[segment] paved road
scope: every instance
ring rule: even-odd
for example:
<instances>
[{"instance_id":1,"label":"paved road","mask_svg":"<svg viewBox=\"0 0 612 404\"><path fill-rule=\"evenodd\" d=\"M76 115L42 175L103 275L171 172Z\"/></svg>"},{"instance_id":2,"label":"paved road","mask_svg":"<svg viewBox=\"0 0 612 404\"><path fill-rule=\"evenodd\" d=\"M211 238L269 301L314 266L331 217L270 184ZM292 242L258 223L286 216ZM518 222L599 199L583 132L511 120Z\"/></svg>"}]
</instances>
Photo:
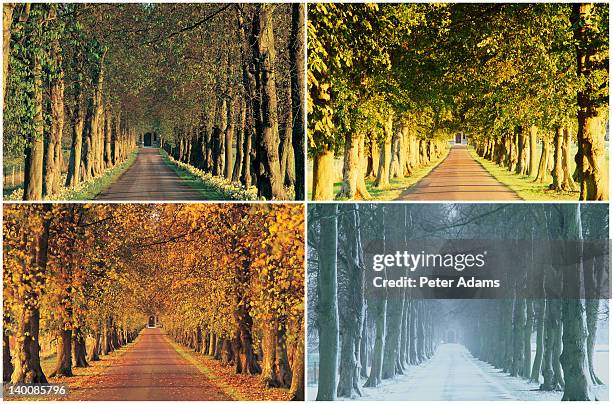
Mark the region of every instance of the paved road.
<instances>
[{"instance_id":1,"label":"paved road","mask_svg":"<svg viewBox=\"0 0 612 404\"><path fill-rule=\"evenodd\" d=\"M367 394L362 399L375 400L379 393L382 400L405 401L423 400L428 401L479 401L486 400L490 401L513 400L518 400L506 387L504 376L480 366L482 363L473 358L464 346L459 344L442 344L438 348L434 356L424 364L409 368L406 375L400 376L396 380L371 391L366 390Z\"/></svg>"},{"instance_id":2,"label":"paved road","mask_svg":"<svg viewBox=\"0 0 612 404\"><path fill-rule=\"evenodd\" d=\"M145 329L137 342L119 359L118 363L110 367L100 375L88 382L86 386L75 391L76 396L71 399L84 400L107 401L116 400L126 401L157 400L169 401L200 400L212 401L221 400L232 400L223 391L210 382L197 368L181 357L164 337L160 329Z\"/></svg>"},{"instance_id":3,"label":"paved road","mask_svg":"<svg viewBox=\"0 0 612 404\"><path fill-rule=\"evenodd\" d=\"M191 188L170 168L164 162L157 148L141 148L133 165L113 184L105 191L98 195L97 200L119 200L142 201L165 200L200 200L204 199L201 194Z\"/></svg>"},{"instance_id":4,"label":"paved road","mask_svg":"<svg viewBox=\"0 0 612 404\"><path fill-rule=\"evenodd\" d=\"M414 186L410 188L400 195L399 200L482 200L486 201L495 200L521 200L515 192L499 182L493 177L476 161L472 158L465 145L454 145L445 160Z\"/></svg>"}]
</instances>

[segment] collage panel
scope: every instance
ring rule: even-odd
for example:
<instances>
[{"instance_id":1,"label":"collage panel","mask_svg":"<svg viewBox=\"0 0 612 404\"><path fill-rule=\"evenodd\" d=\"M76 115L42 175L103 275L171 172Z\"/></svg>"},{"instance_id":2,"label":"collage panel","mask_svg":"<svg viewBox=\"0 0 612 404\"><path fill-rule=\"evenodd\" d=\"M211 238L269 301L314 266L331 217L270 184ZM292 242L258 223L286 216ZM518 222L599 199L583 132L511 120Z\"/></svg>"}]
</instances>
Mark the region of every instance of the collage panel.
<instances>
[{"instance_id":1,"label":"collage panel","mask_svg":"<svg viewBox=\"0 0 612 404\"><path fill-rule=\"evenodd\" d=\"M3 200L117 201L304 200L305 56L305 4L299 3L111 3L4 3L3 128Z\"/></svg>"},{"instance_id":2,"label":"collage panel","mask_svg":"<svg viewBox=\"0 0 612 404\"><path fill-rule=\"evenodd\" d=\"M609 401L609 208L607 204L480 204L460 203L308 204L307 296L307 400L424 401Z\"/></svg>"},{"instance_id":3,"label":"collage panel","mask_svg":"<svg viewBox=\"0 0 612 404\"><path fill-rule=\"evenodd\" d=\"M304 208L302 204L6 204L3 215L3 346L4 398L8 400L39 399L81 401L141 400L256 401L304 400Z\"/></svg>"},{"instance_id":4,"label":"collage panel","mask_svg":"<svg viewBox=\"0 0 612 404\"><path fill-rule=\"evenodd\" d=\"M358 3L316 2L308 7L308 159L307 174L309 200L436 201L548 201L609 200L609 27L609 3Z\"/></svg>"}]
</instances>

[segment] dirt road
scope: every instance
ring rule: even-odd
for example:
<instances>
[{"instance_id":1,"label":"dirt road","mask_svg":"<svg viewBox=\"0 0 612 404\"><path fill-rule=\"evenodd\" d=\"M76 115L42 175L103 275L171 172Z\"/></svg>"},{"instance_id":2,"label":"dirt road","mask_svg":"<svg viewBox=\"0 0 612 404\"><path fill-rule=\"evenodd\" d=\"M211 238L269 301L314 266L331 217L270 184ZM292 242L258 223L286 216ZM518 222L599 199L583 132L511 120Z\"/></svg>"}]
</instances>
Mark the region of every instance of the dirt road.
<instances>
[{"instance_id":1,"label":"dirt road","mask_svg":"<svg viewBox=\"0 0 612 404\"><path fill-rule=\"evenodd\" d=\"M517 194L492 176L476 161L472 158L465 145L454 145L450 151L448 157L418 183L400 195L399 200L436 200L440 201L469 200L480 200L484 201L499 200L520 200Z\"/></svg>"},{"instance_id":2,"label":"dirt road","mask_svg":"<svg viewBox=\"0 0 612 404\"><path fill-rule=\"evenodd\" d=\"M74 391L74 396L70 399L103 401L116 400L128 401L155 400L173 401L194 400L210 401L217 400L232 400L193 365L181 357L165 338L160 329L145 329L137 342L121 357L117 363L110 367L101 374L88 381L84 387Z\"/></svg>"},{"instance_id":3,"label":"dirt road","mask_svg":"<svg viewBox=\"0 0 612 404\"><path fill-rule=\"evenodd\" d=\"M133 165L113 184L106 190L97 196L96 200L119 200L142 201L165 200L201 200L206 199L200 193L193 189L170 168L163 161L158 148L141 148Z\"/></svg>"}]
</instances>

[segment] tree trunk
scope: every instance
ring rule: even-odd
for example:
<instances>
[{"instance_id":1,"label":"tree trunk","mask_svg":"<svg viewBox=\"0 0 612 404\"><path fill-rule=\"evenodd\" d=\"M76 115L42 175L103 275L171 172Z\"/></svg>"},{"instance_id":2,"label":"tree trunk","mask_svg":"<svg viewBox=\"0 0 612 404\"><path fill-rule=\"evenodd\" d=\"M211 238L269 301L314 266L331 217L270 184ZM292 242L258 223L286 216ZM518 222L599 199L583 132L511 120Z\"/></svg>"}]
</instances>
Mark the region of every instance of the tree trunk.
<instances>
[{"instance_id":1,"label":"tree trunk","mask_svg":"<svg viewBox=\"0 0 612 404\"><path fill-rule=\"evenodd\" d=\"M10 346L10 340L5 324L3 331L3 382L7 382L11 380L11 378L14 368L12 362Z\"/></svg>"},{"instance_id":2,"label":"tree trunk","mask_svg":"<svg viewBox=\"0 0 612 404\"><path fill-rule=\"evenodd\" d=\"M15 311L15 318L16 322L15 333L14 362L14 370L11 377L11 384L21 384L46 383L47 381L40 364L39 326L40 314L38 306L39 294L37 285L44 284L44 278L47 268L47 253L49 233L50 218L43 216L41 226L33 236L24 230L22 236L29 253L28 264L29 271L33 271L23 283L18 294L22 303ZM42 211L45 215L50 211L51 205L42 205ZM27 220L35 220L34 217Z\"/></svg>"},{"instance_id":3,"label":"tree trunk","mask_svg":"<svg viewBox=\"0 0 612 404\"><path fill-rule=\"evenodd\" d=\"M533 301L529 299L526 299L526 319L523 340L524 355L523 356L523 368L521 372L521 377L529 378L531 374L531 338L533 330L534 316Z\"/></svg>"},{"instance_id":4,"label":"tree trunk","mask_svg":"<svg viewBox=\"0 0 612 404\"><path fill-rule=\"evenodd\" d=\"M355 204L344 204L342 208L342 225L347 237L341 241L341 245L348 283L346 287L347 299L343 305L343 309L339 310L340 320L340 328L342 332L342 340L340 356L340 372L337 393L338 397L354 398L356 396L361 396L360 375L361 366L360 357L360 349L361 337L364 324L364 266L360 230L359 206Z\"/></svg>"},{"instance_id":5,"label":"tree trunk","mask_svg":"<svg viewBox=\"0 0 612 404\"><path fill-rule=\"evenodd\" d=\"M34 79L33 100L34 106L33 129L28 133L27 138L28 143L25 149L24 190L24 200L38 201L42 200L43 192L43 174L44 152L44 143L43 100L42 66L38 56L34 55L32 62L32 67Z\"/></svg>"},{"instance_id":6,"label":"tree trunk","mask_svg":"<svg viewBox=\"0 0 612 404\"><path fill-rule=\"evenodd\" d=\"M607 61L607 36L604 40L603 34L598 30L593 22L593 17L595 5L591 3L577 3L572 5L571 21L576 44L577 73L579 78L587 84L577 95L578 101L578 142L580 146L581 154L577 167L581 179L580 194L580 200L608 200L608 169L605 160L605 123L607 119L608 108ZM605 76L605 80L602 84L602 79L597 79L598 75ZM567 397L575 397L572 393Z\"/></svg>"},{"instance_id":7,"label":"tree trunk","mask_svg":"<svg viewBox=\"0 0 612 404\"><path fill-rule=\"evenodd\" d=\"M244 153L248 153L244 146L245 140L246 110L246 106L244 101L240 99L240 119L238 123L237 137L236 142L236 158L234 164L232 175L232 181L237 183L241 181L244 156L243 152Z\"/></svg>"},{"instance_id":8,"label":"tree trunk","mask_svg":"<svg viewBox=\"0 0 612 404\"><path fill-rule=\"evenodd\" d=\"M549 172L548 170L549 166L550 154L550 144L549 140L547 136L543 135L542 138L542 150L538 167L538 171L535 180L535 182L543 183L547 181L549 176Z\"/></svg>"},{"instance_id":9,"label":"tree trunk","mask_svg":"<svg viewBox=\"0 0 612 404\"><path fill-rule=\"evenodd\" d=\"M94 343L87 359L89 361L98 361L100 360L99 356L101 349L101 333L100 331L97 327L94 331L94 333L93 337Z\"/></svg>"},{"instance_id":10,"label":"tree trunk","mask_svg":"<svg viewBox=\"0 0 612 404\"><path fill-rule=\"evenodd\" d=\"M536 151L537 143L537 136L538 128L533 125L530 127L529 134L529 167L527 175L532 176L536 176L538 167L537 160L537 149Z\"/></svg>"},{"instance_id":11,"label":"tree trunk","mask_svg":"<svg viewBox=\"0 0 612 404\"><path fill-rule=\"evenodd\" d=\"M565 383L562 401L591 401L593 398L590 379L587 375L587 349L586 345L587 333L585 310L581 299L573 298L582 286L582 262L574 263L575 268L563 272L563 286L562 313L563 333L562 337L563 349L560 358ZM566 240L582 240L582 231L580 217L580 205L574 204L568 204L560 207L563 218L563 227L562 234ZM563 262L576 262L568 259L582 256L582 246L577 244L576 251L564 251L565 256Z\"/></svg>"},{"instance_id":12,"label":"tree trunk","mask_svg":"<svg viewBox=\"0 0 612 404\"><path fill-rule=\"evenodd\" d=\"M544 329L545 321L546 301L542 299L535 302L536 310L535 314L536 326L536 351L530 377L531 381L538 383L542 365L544 345L544 335L545 331Z\"/></svg>"},{"instance_id":13,"label":"tree trunk","mask_svg":"<svg viewBox=\"0 0 612 404\"><path fill-rule=\"evenodd\" d=\"M523 333L525 326L525 315L526 305L525 299L521 298L516 298L514 304L513 327L513 345L512 366L510 370L510 376L518 376L522 373L524 361L524 344Z\"/></svg>"},{"instance_id":14,"label":"tree trunk","mask_svg":"<svg viewBox=\"0 0 612 404\"><path fill-rule=\"evenodd\" d=\"M333 189L334 181L333 177L334 165L334 152L328 149L323 149L315 154L314 158L312 194L312 200L318 200L329 201L333 200Z\"/></svg>"},{"instance_id":15,"label":"tree trunk","mask_svg":"<svg viewBox=\"0 0 612 404\"><path fill-rule=\"evenodd\" d=\"M320 222L321 230L318 250L319 254L317 291L318 297L317 313L319 337L319 355L320 359L319 374L319 384L316 401L333 401L336 397L338 361L339 330L337 294L337 211L338 207L334 204L323 204L316 207L321 218Z\"/></svg>"},{"instance_id":16,"label":"tree trunk","mask_svg":"<svg viewBox=\"0 0 612 404\"><path fill-rule=\"evenodd\" d=\"M382 379L390 379L394 377L396 373L396 363L399 356L401 340L400 337L400 326L402 323L404 304L402 289L398 288L392 288L387 291L387 298L388 302L387 313L387 321L391 324L396 324L387 330L385 344L385 348L382 371ZM385 240L404 241L406 236L406 206L397 204L388 207L388 211L395 221L394 226L385 226Z\"/></svg>"},{"instance_id":17,"label":"tree trunk","mask_svg":"<svg viewBox=\"0 0 612 404\"><path fill-rule=\"evenodd\" d=\"M390 112L384 126L385 132L383 141L381 144L381 151L379 167L377 177L374 186L378 188L383 188L389 185L392 154L392 142L393 134L392 132L393 116Z\"/></svg>"},{"instance_id":18,"label":"tree trunk","mask_svg":"<svg viewBox=\"0 0 612 404\"><path fill-rule=\"evenodd\" d=\"M372 364L369 377L363 387L376 387L380 385L382 381L382 375L384 356L385 333L387 328L386 318L387 316L387 296L385 290L381 290L380 293L373 297L372 301L369 303L375 324L375 335L374 348L372 354ZM384 230L387 226L385 219L385 215L387 208L383 206L381 216L384 240L386 233ZM386 278L386 271L382 271L379 275Z\"/></svg>"},{"instance_id":19,"label":"tree trunk","mask_svg":"<svg viewBox=\"0 0 612 404\"><path fill-rule=\"evenodd\" d=\"M59 40L55 39L52 44L52 60L58 70L51 79L50 90L51 124L47 145L45 162L43 195L54 195L59 192L61 185L61 173L63 161L62 148L61 142L64 123L64 74L62 66L62 50L60 47ZM53 12L56 9L52 8Z\"/></svg>"},{"instance_id":20,"label":"tree trunk","mask_svg":"<svg viewBox=\"0 0 612 404\"><path fill-rule=\"evenodd\" d=\"M276 329L278 325L276 321L272 321L265 324L262 328L262 348L263 352L262 365L262 374L261 376L265 387L279 387L281 382L277 379L277 375L275 371L277 337L277 333Z\"/></svg>"},{"instance_id":21,"label":"tree trunk","mask_svg":"<svg viewBox=\"0 0 612 404\"><path fill-rule=\"evenodd\" d=\"M293 123L292 126L292 143L294 155L295 173L295 200L304 200L305 196L305 174L304 170L305 164L304 145L305 137L304 112L303 107L305 103L304 78L305 64L303 55L305 50L304 42L305 38L305 4L301 3L292 3L292 25L289 43L289 52L291 83L291 101Z\"/></svg>"},{"instance_id":22,"label":"tree trunk","mask_svg":"<svg viewBox=\"0 0 612 404\"><path fill-rule=\"evenodd\" d=\"M284 327L277 327L275 360L274 367L275 376L279 387L289 387L291 384L291 373L289 364L289 360L287 352L286 337L286 333ZM282 328L279 331L278 328Z\"/></svg>"},{"instance_id":23,"label":"tree trunk","mask_svg":"<svg viewBox=\"0 0 612 404\"><path fill-rule=\"evenodd\" d=\"M369 199L370 195L365 186L365 177L363 164L365 160L363 153L364 151L364 136L351 133L347 133L345 137L345 145L342 188L338 196L344 198L351 200L362 199Z\"/></svg>"},{"instance_id":24,"label":"tree trunk","mask_svg":"<svg viewBox=\"0 0 612 404\"><path fill-rule=\"evenodd\" d=\"M88 367L87 357L86 346L85 338L80 329L76 327L72 335L72 356L74 360L74 366L78 368L81 367Z\"/></svg>"},{"instance_id":25,"label":"tree trunk","mask_svg":"<svg viewBox=\"0 0 612 404\"><path fill-rule=\"evenodd\" d=\"M261 369L257 362L253 347L253 340L252 331L253 321L249 311L250 305L248 298L239 293L236 297L237 304L234 313L234 317L237 326L236 341L236 374L247 374L254 375L260 373ZM250 281L250 267L251 261L249 256L245 256L241 266L237 262L235 268L236 279L240 284L247 285ZM233 245L234 247L236 242L234 238Z\"/></svg>"},{"instance_id":26,"label":"tree trunk","mask_svg":"<svg viewBox=\"0 0 612 404\"><path fill-rule=\"evenodd\" d=\"M410 365L417 365L420 363L418 359L417 352L417 304L418 304L416 300L410 300L410 315L409 328L410 326L409 335L409 357Z\"/></svg>"},{"instance_id":27,"label":"tree trunk","mask_svg":"<svg viewBox=\"0 0 612 404\"><path fill-rule=\"evenodd\" d=\"M305 397L305 387L304 372L305 364L304 357L305 353L304 348L303 319L298 319L292 328L293 332L292 332L294 340L293 358L291 366L292 375L289 393L291 401L303 401Z\"/></svg>"},{"instance_id":28,"label":"tree trunk","mask_svg":"<svg viewBox=\"0 0 612 404\"><path fill-rule=\"evenodd\" d=\"M50 377L61 376L72 376L72 348L71 350L72 333L72 329L63 329L59 331L57 347L57 364L55 370L51 373Z\"/></svg>"},{"instance_id":29,"label":"tree trunk","mask_svg":"<svg viewBox=\"0 0 612 404\"><path fill-rule=\"evenodd\" d=\"M563 171L563 156L562 152L563 142L563 128L559 125L555 130L554 140L553 144L554 146L554 166L552 176L552 184L548 187L553 190L561 190L563 179L564 172Z\"/></svg>"},{"instance_id":30,"label":"tree trunk","mask_svg":"<svg viewBox=\"0 0 612 404\"><path fill-rule=\"evenodd\" d=\"M233 162L232 164L233 156L233 140L235 128L235 111L237 103L233 96L233 86L228 82L228 87L229 99L227 105L227 123L224 136L225 155L224 162L224 177L231 180L232 176ZM229 71L228 67L228 80L229 82ZM228 64L229 66L229 59Z\"/></svg>"},{"instance_id":31,"label":"tree trunk","mask_svg":"<svg viewBox=\"0 0 612 404\"><path fill-rule=\"evenodd\" d=\"M561 183L561 189L565 191L572 191L576 190L576 185L573 179L570 167L571 156L570 155L570 148L571 144L569 128L565 127L563 131L562 158L563 176L563 180Z\"/></svg>"},{"instance_id":32,"label":"tree trunk","mask_svg":"<svg viewBox=\"0 0 612 404\"><path fill-rule=\"evenodd\" d=\"M528 136L525 132L525 129L521 126L517 127L518 135L518 147L516 171L515 172L520 175L527 175L528 170L527 165L527 156Z\"/></svg>"},{"instance_id":33,"label":"tree trunk","mask_svg":"<svg viewBox=\"0 0 612 404\"><path fill-rule=\"evenodd\" d=\"M597 320L599 308L599 299L586 299L585 303L586 303L587 332L588 334L586 343L587 345L587 353L588 367L591 383L598 385L602 385L604 384L597 375L594 368L594 356L597 328Z\"/></svg>"},{"instance_id":34,"label":"tree trunk","mask_svg":"<svg viewBox=\"0 0 612 404\"><path fill-rule=\"evenodd\" d=\"M9 69L10 53L11 29L13 18L13 12L15 8L16 4L14 3L4 3L3 6L3 75L3 111L6 100L6 96L7 82Z\"/></svg>"},{"instance_id":35,"label":"tree trunk","mask_svg":"<svg viewBox=\"0 0 612 404\"><path fill-rule=\"evenodd\" d=\"M367 301L364 301L364 316L361 339L360 354L360 377L366 378L368 375L369 353L370 343L367 324L368 324L368 312Z\"/></svg>"},{"instance_id":36,"label":"tree trunk","mask_svg":"<svg viewBox=\"0 0 612 404\"><path fill-rule=\"evenodd\" d=\"M104 139L104 168L107 169L113 167L112 156L112 146L111 148L112 140L112 136L113 124L112 119L113 115L109 106L106 110L105 120Z\"/></svg>"},{"instance_id":37,"label":"tree trunk","mask_svg":"<svg viewBox=\"0 0 612 404\"><path fill-rule=\"evenodd\" d=\"M280 170L280 162L277 148L279 144L277 94L275 68L275 61L276 57L272 15L275 5L266 3L258 3L256 6L255 19L253 23L253 62L256 67L256 83L261 96L261 114L256 125L258 134L257 149L257 169L256 173L258 181L258 196L263 197L268 200L287 200L287 195L283 185L283 176Z\"/></svg>"},{"instance_id":38,"label":"tree trunk","mask_svg":"<svg viewBox=\"0 0 612 404\"><path fill-rule=\"evenodd\" d=\"M74 107L72 114L72 138L67 178L65 186L73 187L78 184L80 178L82 151L82 143L84 132L84 124L85 116L83 106L83 95L80 84L77 80L74 85L75 90Z\"/></svg>"}]
</instances>

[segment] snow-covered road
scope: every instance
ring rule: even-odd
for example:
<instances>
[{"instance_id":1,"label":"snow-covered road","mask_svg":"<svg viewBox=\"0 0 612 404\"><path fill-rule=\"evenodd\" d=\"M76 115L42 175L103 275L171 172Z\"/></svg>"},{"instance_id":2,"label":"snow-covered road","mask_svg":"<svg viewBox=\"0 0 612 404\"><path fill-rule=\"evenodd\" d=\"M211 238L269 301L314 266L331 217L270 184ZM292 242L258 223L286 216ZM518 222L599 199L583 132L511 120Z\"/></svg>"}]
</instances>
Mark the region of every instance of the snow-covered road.
<instances>
[{"instance_id":1,"label":"snow-covered road","mask_svg":"<svg viewBox=\"0 0 612 404\"><path fill-rule=\"evenodd\" d=\"M462 344L442 344L438 348L433 358L420 366L411 367L406 374L389 383L384 383L379 389L364 389L364 399L369 399L382 397L386 400L424 400L433 401L462 400L466 401L483 400L514 400L518 399L498 381L496 374L485 372Z\"/></svg>"},{"instance_id":2,"label":"snow-covered road","mask_svg":"<svg viewBox=\"0 0 612 404\"><path fill-rule=\"evenodd\" d=\"M522 378L512 377L498 369L473 357L462 344L440 344L432 358L421 365L409 367L406 373L391 380L384 380L378 388L362 388L363 397L353 398L357 400L414 401L500 401L508 400L525 401L560 401L563 393L559 391L547 392L539 391L539 384ZM595 361L598 373L606 383L608 376L607 366L608 352L607 346L597 349ZM599 401L608 401L608 385L592 388ZM307 390L307 398L314 400L317 392L317 385L308 385ZM363 378L360 384L366 383Z\"/></svg>"}]
</instances>

